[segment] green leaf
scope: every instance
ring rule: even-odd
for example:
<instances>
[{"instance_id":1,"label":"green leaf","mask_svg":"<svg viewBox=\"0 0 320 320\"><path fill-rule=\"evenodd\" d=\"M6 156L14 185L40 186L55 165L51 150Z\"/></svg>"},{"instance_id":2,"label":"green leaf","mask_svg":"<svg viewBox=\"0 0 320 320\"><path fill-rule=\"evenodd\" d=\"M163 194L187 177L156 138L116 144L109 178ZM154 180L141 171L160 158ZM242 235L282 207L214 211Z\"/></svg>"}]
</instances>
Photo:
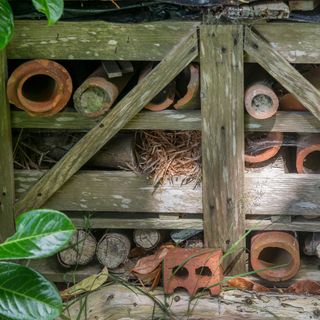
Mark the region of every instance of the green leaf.
<instances>
[{"instance_id":1,"label":"green leaf","mask_svg":"<svg viewBox=\"0 0 320 320\"><path fill-rule=\"evenodd\" d=\"M24 266L7 262L0 262L0 318L22 320L40 320L42 319L49 320L57 318L60 314L62 310L62 301L58 291L53 285L40 274L37 272Z\"/></svg>"},{"instance_id":2,"label":"green leaf","mask_svg":"<svg viewBox=\"0 0 320 320\"><path fill-rule=\"evenodd\" d=\"M6 46L12 38L14 25L13 18L13 14L10 6L7 0L0 0L0 50L6 47Z\"/></svg>"},{"instance_id":3,"label":"green leaf","mask_svg":"<svg viewBox=\"0 0 320 320\"><path fill-rule=\"evenodd\" d=\"M64 1L62 0L32 0L33 4L38 11L46 15L49 25L51 25L58 21L62 15L64 8Z\"/></svg>"},{"instance_id":4,"label":"green leaf","mask_svg":"<svg viewBox=\"0 0 320 320\"><path fill-rule=\"evenodd\" d=\"M66 247L75 229L74 225L66 215L58 211L46 209L39 209L30 211L19 216L16 221L16 233L0 245L0 260L17 259L34 259L47 257L56 253Z\"/></svg>"}]
</instances>

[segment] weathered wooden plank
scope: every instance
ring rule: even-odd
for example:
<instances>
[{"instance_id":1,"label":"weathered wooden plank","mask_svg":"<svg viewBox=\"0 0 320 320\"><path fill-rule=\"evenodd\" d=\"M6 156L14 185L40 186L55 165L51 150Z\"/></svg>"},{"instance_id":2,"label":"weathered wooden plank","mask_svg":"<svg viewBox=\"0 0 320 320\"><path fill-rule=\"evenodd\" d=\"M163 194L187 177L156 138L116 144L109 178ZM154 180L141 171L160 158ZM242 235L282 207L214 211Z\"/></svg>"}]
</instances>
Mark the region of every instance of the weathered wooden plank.
<instances>
[{"instance_id":1,"label":"weathered wooden plank","mask_svg":"<svg viewBox=\"0 0 320 320\"><path fill-rule=\"evenodd\" d=\"M271 177L266 174L260 174L248 173L245 177L245 191L244 195L245 211L246 214L261 215L295 215L316 216L320 216L320 199L319 195L320 183L320 179L315 174L284 174Z\"/></svg>"},{"instance_id":2,"label":"weathered wooden plank","mask_svg":"<svg viewBox=\"0 0 320 320\"><path fill-rule=\"evenodd\" d=\"M290 0L289 3L289 7L291 11L309 11L313 10L320 5L320 0Z\"/></svg>"},{"instance_id":3,"label":"weathered wooden plank","mask_svg":"<svg viewBox=\"0 0 320 320\"><path fill-rule=\"evenodd\" d=\"M193 184L181 186L179 182L172 184L168 183L155 191L152 181L131 172L119 171L81 171L75 175L45 203L45 207L66 211L90 211L133 212L150 212L167 213L171 212L192 213L202 213L201 196L201 188L194 188ZM37 171L16 171L16 194L19 199L46 173Z\"/></svg>"},{"instance_id":4,"label":"weathered wooden plank","mask_svg":"<svg viewBox=\"0 0 320 320\"><path fill-rule=\"evenodd\" d=\"M124 129L131 130L152 130L156 129L165 130L201 130L201 114L199 110L165 110L160 112L142 111L139 113L125 125ZM29 116L27 113L19 111L12 111L12 128L58 129L90 130L101 120L91 119L76 112L62 112L50 117L44 118L46 117L38 118Z\"/></svg>"},{"instance_id":5,"label":"weathered wooden plank","mask_svg":"<svg viewBox=\"0 0 320 320\"><path fill-rule=\"evenodd\" d=\"M124 127L126 123L134 117L163 87L177 76L181 71L187 65L198 55L197 40L196 32L193 32L181 40L159 64L139 83L106 115L101 122L92 129L40 180L32 187L29 191L16 205L16 213L19 214L29 208L36 208L40 207L75 173L104 145L120 130Z\"/></svg>"},{"instance_id":6,"label":"weathered wooden plank","mask_svg":"<svg viewBox=\"0 0 320 320\"><path fill-rule=\"evenodd\" d=\"M263 23L265 24L255 24L254 26L258 33L278 52L291 63L309 63L316 64L320 63L320 43L318 40L318 36L320 33L320 25L315 23L306 23L302 24L290 23L275 23L269 24ZM249 54L246 58L245 62L256 62L255 57Z\"/></svg>"},{"instance_id":7,"label":"weathered wooden plank","mask_svg":"<svg viewBox=\"0 0 320 320\"><path fill-rule=\"evenodd\" d=\"M320 92L295 69L285 58L252 29L246 27L245 32L245 50L256 59L256 61L276 79L282 85L300 101L316 118L320 120Z\"/></svg>"},{"instance_id":8,"label":"weathered wooden plank","mask_svg":"<svg viewBox=\"0 0 320 320\"><path fill-rule=\"evenodd\" d=\"M7 64L6 56L4 51L0 51L0 241L2 241L6 238L14 233L14 189L13 165L11 132L10 109L7 99L6 90Z\"/></svg>"},{"instance_id":9,"label":"weathered wooden plank","mask_svg":"<svg viewBox=\"0 0 320 320\"><path fill-rule=\"evenodd\" d=\"M139 24L119 24L99 21L85 22L59 22L53 26L48 26L46 21L33 21L21 20L15 22L15 35L8 47L8 57L11 59L33 59L37 58L60 59L99 60L160 60L166 56L170 51L172 47L178 43L182 37L188 34L197 27L198 22L172 22L166 21L162 22Z\"/></svg>"},{"instance_id":10,"label":"weathered wooden plank","mask_svg":"<svg viewBox=\"0 0 320 320\"><path fill-rule=\"evenodd\" d=\"M234 25L218 25L216 26L202 26L200 32L201 92L201 102L203 122L202 132L203 182L203 207L205 242L209 247L219 247L226 251L244 234L244 218L241 208L241 200L242 196L244 164L243 158L244 150L244 121L243 98L243 50L242 27ZM240 272L245 270L245 259L239 258L232 272ZM229 263L235 256L230 255Z\"/></svg>"},{"instance_id":11,"label":"weathered wooden plank","mask_svg":"<svg viewBox=\"0 0 320 320\"><path fill-rule=\"evenodd\" d=\"M276 115L272 117L267 119L261 120L256 119L248 115L245 116L245 131L253 131L266 132L270 131L279 132L286 132L309 133L320 133L320 123L318 119L308 112L291 112L281 111L276 113Z\"/></svg>"},{"instance_id":12,"label":"weathered wooden plank","mask_svg":"<svg viewBox=\"0 0 320 320\"><path fill-rule=\"evenodd\" d=\"M91 320L95 319L104 320L128 319L128 314L130 319L140 319L145 320L154 318L159 319L230 319L246 319L251 320L262 319L274 319L285 320L289 319L302 320L308 319L313 320L318 319L317 312L318 300L318 296L295 295L271 293L261 293L236 290L227 290L223 292L217 297L211 297L208 295L204 295L191 299L187 293L181 290L169 296L163 294L163 290L159 288L151 292L147 291L145 293L139 288L132 286L130 287L119 284L106 286L90 294L86 300L87 319ZM64 313L72 319L76 319L83 302L77 301ZM160 302L163 307L159 306Z\"/></svg>"}]
</instances>

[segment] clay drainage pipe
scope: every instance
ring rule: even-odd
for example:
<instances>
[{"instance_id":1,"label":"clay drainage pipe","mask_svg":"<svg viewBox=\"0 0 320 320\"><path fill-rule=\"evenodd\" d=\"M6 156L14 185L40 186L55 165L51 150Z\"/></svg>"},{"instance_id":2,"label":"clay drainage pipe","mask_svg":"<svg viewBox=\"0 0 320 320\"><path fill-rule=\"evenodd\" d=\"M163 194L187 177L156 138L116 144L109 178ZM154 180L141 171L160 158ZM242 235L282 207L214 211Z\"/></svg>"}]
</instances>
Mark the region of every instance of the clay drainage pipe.
<instances>
[{"instance_id":1,"label":"clay drainage pipe","mask_svg":"<svg viewBox=\"0 0 320 320\"><path fill-rule=\"evenodd\" d=\"M276 282L288 280L294 277L298 272L300 268L300 258L298 241L290 234L285 232L271 231L269 232L264 232L254 235L251 240L251 266L254 271L265 270L257 273L261 278L271 281Z\"/></svg>"},{"instance_id":2,"label":"clay drainage pipe","mask_svg":"<svg viewBox=\"0 0 320 320\"><path fill-rule=\"evenodd\" d=\"M279 105L279 101L277 96L270 86L266 84L258 82L251 85L246 89L245 94L245 106L248 113L253 117L257 119L266 119L271 117L277 112Z\"/></svg>"},{"instance_id":3,"label":"clay drainage pipe","mask_svg":"<svg viewBox=\"0 0 320 320\"><path fill-rule=\"evenodd\" d=\"M153 111L160 111L164 110L168 108L173 104L175 96L175 81L172 81L153 98L145 107L147 109ZM140 74L139 78L139 82L140 82L151 72L154 67L154 63L148 63L146 67L144 68Z\"/></svg>"},{"instance_id":4,"label":"clay drainage pipe","mask_svg":"<svg viewBox=\"0 0 320 320\"><path fill-rule=\"evenodd\" d=\"M296 168L298 173L311 173L320 174L320 134L313 134L311 135L301 136L298 138L297 145L296 164Z\"/></svg>"},{"instance_id":5,"label":"clay drainage pipe","mask_svg":"<svg viewBox=\"0 0 320 320\"><path fill-rule=\"evenodd\" d=\"M73 98L74 106L78 112L88 117L94 118L102 115L110 109L119 95L126 86L131 78L133 73L130 73L123 75L120 77L110 79L107 75L103 67L104 66L100 66L85 80L75 92Z\"/></svg>"},{"instance_id":6,"label":"clay drainage pipe","mask_svg":"<svg viewBox=\"0 0 320 320\"><path fill-rule=\"evenodd\" d=\"M8 81L7 89L8 101L17 107L24 110L32 116L50 116L57 113L65 107L71 97L72 91L72 80L67 70L61 65L56 62L49 60L31 60L19 66L11 75Z\"/></svg>"},{"instance_id":7,"label":"clay drainage pipe","mask_svg":"<svg viewBox=\"0 0 320 320\"><path fill-rule=\"evenodd\" d=\"M283 142L283 134L280 132L270 132L268 133L251 133L246 135L245 162L248 163L258 163L263 162L270 159L276 155L279 151Z\"/></svg>"}]
</instances>

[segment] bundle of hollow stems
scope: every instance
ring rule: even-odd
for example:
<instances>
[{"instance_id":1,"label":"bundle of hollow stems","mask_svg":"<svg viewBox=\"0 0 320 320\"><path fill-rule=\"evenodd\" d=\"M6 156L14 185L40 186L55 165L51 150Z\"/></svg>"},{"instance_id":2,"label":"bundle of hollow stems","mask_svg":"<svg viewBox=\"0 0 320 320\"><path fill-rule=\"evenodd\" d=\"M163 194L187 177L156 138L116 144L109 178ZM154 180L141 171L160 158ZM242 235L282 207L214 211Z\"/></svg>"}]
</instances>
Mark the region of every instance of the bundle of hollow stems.
<instances>
[{"instance_id":1,"label":"bundle of hollow stems","mask_svg":"<svg viewBox=\"0 0 320 320\"><path fill-rule=\"evenodd\" d=\"M164 131L159 130L155 131L138 131L137 138L136 150L139 168L142 173L152 178L155 185L164 183L168 180L172 182L175 177L183 176L181 184L186 184L192 182L198 183L201 179L201 131Z\"/></svg>"}]
</instances>

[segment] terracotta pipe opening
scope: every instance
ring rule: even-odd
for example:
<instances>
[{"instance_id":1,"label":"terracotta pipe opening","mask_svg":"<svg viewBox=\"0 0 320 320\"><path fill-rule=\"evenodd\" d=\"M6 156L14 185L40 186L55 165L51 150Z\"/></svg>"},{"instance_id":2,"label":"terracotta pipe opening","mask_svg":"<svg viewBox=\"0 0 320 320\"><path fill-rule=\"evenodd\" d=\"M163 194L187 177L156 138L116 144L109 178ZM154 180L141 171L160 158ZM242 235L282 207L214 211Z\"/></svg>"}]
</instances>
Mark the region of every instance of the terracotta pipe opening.
<instances>
[{"instance_id":1,"label":"terracotta pipe opening","mask_svg":"<svg viewBox=\"0 0 320 320\"><path fill-rule=\"evenodd\" d=\"M20 94L25 98L31 101L38 102L42 102L51 101L54 96L56 92L57 86L55 79L54 79L48 75L42 74L36 74L26 79L22 85L22 89Z\"/></svg>"},{"instance_id":2,"label":"terracotta pipe opening","mask_svg":"<svg viewBox=\"0 0 320 320\"><path fill-rule=\"evenodd\" d=\"M313 134L311 135L301 136L298 138L297 145L296 168L298 173L320 174L320 134Z\"/></svg>"},{"instance_id":3,"label":"terracotta pipe opening","mask_svg":"<svg viewBox=\"0 0 320 320\"><path fill-rule=\"evenodd\" d=\"M257 119L266 119L271 117L277 112L279 105L279 101L277 96L271 88L266 85L262 84L254 84L247 89L245 93L245 106L248 113L253 117Z\"/></svg>"},{"instance_id":4,"label":"terracotta pipe opening","mask_svg":"<svg viewBox=\"0 0 320 320\"><path fill-rule=\"evenodd\" d=\"M276 155L279 151L283 142L283 134L280 132L270 132L268 133L250 133L246 135L245 142L245 162L250 163L259 163L270 159Z\"/></svg>"},{"instance_id":5,"label":"terracotta pipe opening","mask_svg":"<svg viewBox=\"0 0 320 320\"><path fill-rule=\"evenodd\" d=\"M319 151L315 151L310 153L305 157L303 162L304 172L309 173L314 173L319 174L320 172L320 149Z\"/></svg>"},{"instance_id":6,"label":"terracotta pipe opening","mask_svg":"<svg viewBox=\"0 0 320 320\"><path fill-rule=\"evenodd\" d=\"M267 247L260 252L258 259L260 260L261 264L265 266L265 268L272 266L288 265L289 267L292 262L292 257L289 252L284 249L275 247Z\"/></svg>"}]
</instances>

